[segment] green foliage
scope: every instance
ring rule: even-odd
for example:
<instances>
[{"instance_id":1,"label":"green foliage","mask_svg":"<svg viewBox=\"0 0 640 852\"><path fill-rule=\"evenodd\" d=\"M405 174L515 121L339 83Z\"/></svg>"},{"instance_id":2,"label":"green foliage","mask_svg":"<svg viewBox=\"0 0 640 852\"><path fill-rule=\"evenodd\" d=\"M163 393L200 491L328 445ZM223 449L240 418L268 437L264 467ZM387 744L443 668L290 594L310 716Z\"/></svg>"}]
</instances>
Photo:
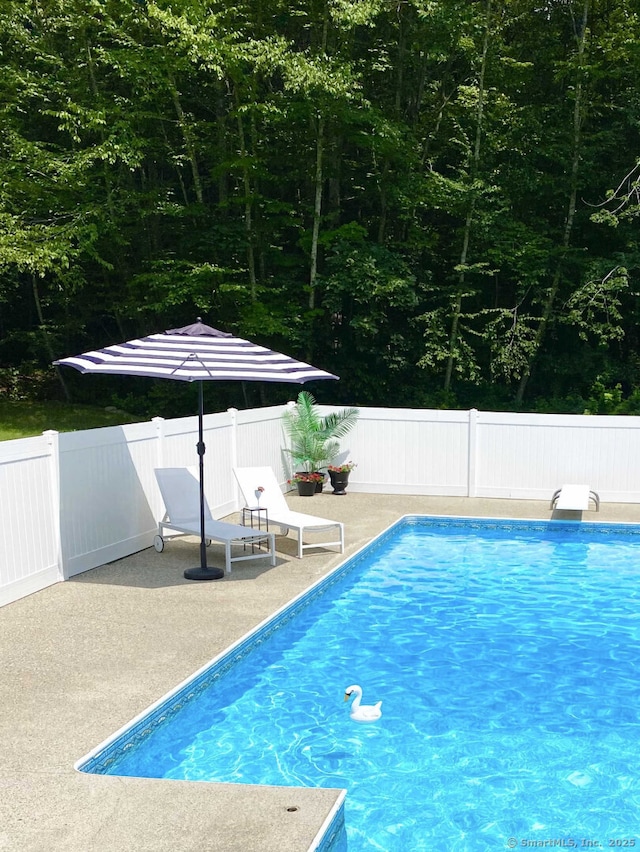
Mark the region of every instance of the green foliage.
<instances>
[{"instance_id":1,"label":"green foliage","mask_svg":"<svg viewBox=\"0 0 640 852\"><path fill-rule=\"evenodd\" d=\"M11 440L39 435L48 430L64 432L106 427L138 422L138 419L124 411L107 408L99 408L55 402L20 401L0 399L0 440Z\"/></svg>"},{"instance_id":2,"label":"green foliage","mask_svg":"<svg viewBox=\"0 0 640 852\"><path fill-rule=\"evenodd\" d=\"M621 295L629 286L629 272L623 267L615 267L602 276L596 272L596 276L588 279L571 294L566 303L563 321L577 330L580 338L586 340L592 337L600 344L606 344L614 340L621 340L624 336Z\"/></svg>"},{"instance_id":3,"label":"green foliage","mask_svg":"<svg viewBox=\"0 0 640 852\"><path fill-rule=\"evenodd\" d=\"M39 368L35 363L24 362L20 368L14 367L0 368L0 401L42 401L55 396L55 390L52 371Z\"/></svg>"},{"instance_id":4,"label":"green foliage","mask_svg":"<svg viewBox=\"0 0 640 852\"><path fill-rule=\"evenodd\" d=\"M283 421L289 444L287 451L291 457L294 470L311 472L327 466L339 452L340 447L339 440L349 433L359 417L359 410L352 407L322 416L314 398L308 391L301 391L298 396L295 406L286 410L283 416Z\"/></svg>"},{"instance_id":5,"label":"green foliage","mask_svg":"<svg viewBox=\"0 0 640 852\"><path fill-rule=\"evenodd\" d=\"M421 1L393 6L376 0L331 0L324 4L239 4L193 0L46 0L5 0L0 6L0 121L0 364L21 374L49 369L54 358L192 321L197 316L338 373L342 381L318 392L332 399L382 405L588 406L598 375L623 388L622 409L640 386L635 354L640 348L638 213L640 209L637 128L640 123L640 16L629 0L589 4L588 39L580 45L576 3ZM67 381L74 398L119 397L150 413L189 412L189 393L78 378ZM265 403L286 398L281 387L209 389L210 404ZM51 370L42 392L61 392ZM516 404L517 389L527 380L527 397Z\"/></svg>"},{"instance_id":6,"label":"green foliage","mask_svg":"<svg viewBox=\"0 0 640 852\"><path fill-rule=\"evenodd\" d=\"M587 403L587 407L584 412L586 414L614 414L618 413L622 400L622 389L619 383L612 387L607 387L599 376L591 388L591 393Z\"/></svg>"}]
</instances>

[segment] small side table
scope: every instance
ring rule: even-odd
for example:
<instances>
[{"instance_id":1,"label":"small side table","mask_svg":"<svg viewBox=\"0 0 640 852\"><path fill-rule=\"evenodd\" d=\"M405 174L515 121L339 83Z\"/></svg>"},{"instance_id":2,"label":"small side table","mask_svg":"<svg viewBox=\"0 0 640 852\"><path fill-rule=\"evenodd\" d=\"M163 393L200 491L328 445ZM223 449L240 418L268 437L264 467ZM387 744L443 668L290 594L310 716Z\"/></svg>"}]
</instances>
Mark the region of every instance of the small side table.
<instances>
[{"instance_id":1,"label":"small side table","mask_svg":"<svg viewBox=\"0 0 640 852\"><path fill-rule=\"evenodd\" d=\"M249 526L253 529L269 531L268 511L266 507L254 506L242 508L242 518L241 522L243 526ZM260 549L262 540L257 541L252 541L250 545L245 542L242 547L245 551L249 545L254 553L256 548Z\"/></svg>"}]
</instances>

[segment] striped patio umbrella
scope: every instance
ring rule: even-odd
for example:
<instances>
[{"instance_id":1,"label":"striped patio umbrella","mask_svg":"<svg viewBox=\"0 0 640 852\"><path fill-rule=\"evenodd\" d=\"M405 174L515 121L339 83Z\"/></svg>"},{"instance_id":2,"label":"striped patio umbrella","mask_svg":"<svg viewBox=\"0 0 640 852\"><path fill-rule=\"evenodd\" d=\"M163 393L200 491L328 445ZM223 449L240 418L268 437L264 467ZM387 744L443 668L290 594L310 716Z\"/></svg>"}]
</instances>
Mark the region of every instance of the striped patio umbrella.
<instances>
[{"instance_id":1,"label":"striped patio umbrella","mask_svg":"<svg viewBox=\"0 0 640 852\"><path fill-rule=\"evenodd\" d=\"M294 383L301 384L312 380L335 379L339 377L287 356L203 324L199 317L195 324L110 346L76 356L57 360L53 364L70 366L84 373L139 376L199 383L199 438L198 443L200 494L200 566L184 571L186 579L199 580L221 579L225 571L207 566L204 502L204 456L206 449L203 438L203 381L256 381Z\"/></svg>"}]
</instances>

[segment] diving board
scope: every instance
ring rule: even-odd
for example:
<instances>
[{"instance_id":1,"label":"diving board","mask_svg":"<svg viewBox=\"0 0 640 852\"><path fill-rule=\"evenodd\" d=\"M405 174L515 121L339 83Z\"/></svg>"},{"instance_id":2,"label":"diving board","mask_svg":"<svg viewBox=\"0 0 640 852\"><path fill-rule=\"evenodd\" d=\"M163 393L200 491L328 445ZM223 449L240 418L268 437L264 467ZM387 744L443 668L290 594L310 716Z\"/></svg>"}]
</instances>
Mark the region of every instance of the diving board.
<instances>
[{"instance_id":1,"label":"diving board","mask_svg":"<svg viewBox=\"0 0 640 852\"><path fill-rule=\"evenodd\" d=\"M587 485L575 484L564 484L561 488L555 491L551 501L551 508L554 509L580 511L584 511L590 509L590 502L593 501L598 512L600 502L599 495Z\"/></svg>"}]
</instances>

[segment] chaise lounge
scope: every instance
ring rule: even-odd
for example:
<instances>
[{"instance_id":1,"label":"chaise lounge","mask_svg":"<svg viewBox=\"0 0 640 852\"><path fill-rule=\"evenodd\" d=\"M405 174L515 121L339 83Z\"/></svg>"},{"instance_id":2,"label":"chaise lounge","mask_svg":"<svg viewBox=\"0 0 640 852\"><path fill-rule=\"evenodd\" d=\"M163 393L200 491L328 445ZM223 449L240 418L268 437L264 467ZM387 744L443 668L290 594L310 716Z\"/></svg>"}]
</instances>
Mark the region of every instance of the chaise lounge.
<instances>
[{"instance_id":1,"label":"chaise lounge","mask_svg":"<svg viewBox=\"0 0 640 852\"><path fill-rule=\"evenodd\" d=\"M267 509L269 523L280 527L287 531L290 529L297 532L297 557L302 558L304 550L312 548L338 546L340 554L344 552L344 525L340 522L294 511L289 508L273 470L269 467L259 467L255 468L233 468L246 506L256 506L258 493L260 494L259 505ZM324 532L333 529L337 531L338 539L305 544L303 540L306 533ZM258 492L260 487L264 490Z\"/></svg>"},{"instance_id":2,"label":"chaise lounge","mask_svg":"<svg viewBox=\"0 0 640 852\"><path fill-rule=\"evenodd\" d=\"M158 526L158 533L154 541L155 548L160 553L164 548L164 536L167 530L180 533L200 536L200 494L198 481L188 468L163 468L154 470L166 509L166 513ZM275 545L275 534L265 531L213 519L206 499L204 504L205 522L205 539L223 543L225 548L225 573L231 573L231 563L252 559L269 558L272 566L276 564ZM231 545L243 545L243 555L232 556ZM244 551L247 545L251 545L251 551L248 555ZM266 545L267 550L256 549L256 545Z\"/></svg>"}]
</instances>

